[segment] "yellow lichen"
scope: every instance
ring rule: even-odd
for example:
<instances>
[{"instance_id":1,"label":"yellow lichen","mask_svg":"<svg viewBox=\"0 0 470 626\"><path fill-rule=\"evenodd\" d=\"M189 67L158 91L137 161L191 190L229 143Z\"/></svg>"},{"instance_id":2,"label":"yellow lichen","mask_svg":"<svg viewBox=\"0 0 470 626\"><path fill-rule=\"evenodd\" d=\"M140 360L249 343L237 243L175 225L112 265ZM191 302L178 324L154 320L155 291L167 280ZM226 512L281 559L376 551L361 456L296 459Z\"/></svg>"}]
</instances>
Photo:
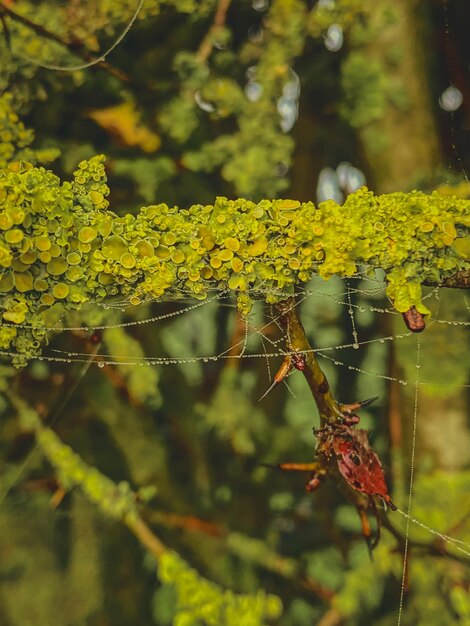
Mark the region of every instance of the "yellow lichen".
<instances>
[{"instance_id":1,"label":"yellow lichen","mask_svg":"<svg viewBox=\"0 0 470 626\"><path fill-rule=\"evenodd\" d=\"M361 268L380 268L385 271L388 295L398 311L404 312L414 306L424 314L428 312L421 299L421 285L426 281L438 283L458 271L469 269L470 201L436 193L429 195L420 192L398 193L376 196L364 187L350 195L342 206L330 200L319 205L290 200L252 202L217 198L214 205L196 205L186 210L160 204L142 208L138 214L120 217L107 210L107 188L102 156L80 163L72 183L62 182L51 172L24 163L0 172L0 236L0 266L9 271L0 280L0 291L8 295L3 304L3 319L16 325L26 320L36 327L44 326L43 311L58 300L65 309L77 308L83 303L117 294L133 303L185 293L199 299L207 297L212 289L235 292L240 312L247 315L254 299L263 294L267 302L274 303L292 295L299 283L306 282L315 274L327 279L332 276L351 276ZM19 349L18 364L39 351L30 330L21 327L11 338L11 347ZM21 190L35 189L34 198Z\"/></svg>"}]
</instances>

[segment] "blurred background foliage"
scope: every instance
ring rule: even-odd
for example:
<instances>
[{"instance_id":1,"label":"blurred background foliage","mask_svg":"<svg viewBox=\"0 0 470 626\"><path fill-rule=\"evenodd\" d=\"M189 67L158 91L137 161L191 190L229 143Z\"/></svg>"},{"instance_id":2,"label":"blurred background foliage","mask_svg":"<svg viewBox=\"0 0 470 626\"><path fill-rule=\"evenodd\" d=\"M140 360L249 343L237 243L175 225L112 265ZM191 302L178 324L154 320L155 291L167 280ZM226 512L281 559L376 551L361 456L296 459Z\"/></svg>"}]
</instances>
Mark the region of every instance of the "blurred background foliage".
<instances>
[{"instance_id":1,"label":"blurred background foliage","mask_svg":"<svg viewBox=\"0 0 470 626\"><path fill-rule=\"evenodd\" d=\"M288 378L293 396L282 386L258 402L279 362L238 357L246 328L228 298L177 314L182 305L166 301L127 309L90 307L70 315L69 326L110 325L97 346L85 331L50 335L48 350L119 355L134 365L78 364L40 360L17 372L5 358L1 366L0 477L0 616L5 626L161 626L278 624L283 626L397 624L406 522L397 512L389 514L372 562L369 558L355 510L331 480L314 494L304 494L302 478L269 471L260 462L311 461L317 412L300 373ZM148 0L139 7L137 0L1 1L0 90L18 115L9 117L0 140L0 167L19 159L34 160L69 178L81 159L105 152L113 209L123 215L146 203L191 204L212 202L216 194L257 200L282 196L303 200L341 199L365 182L378 193L416 188L469 197L470 154L464 150L470 123L469 53L466 41L470 12L467 0L432 1L384 0ZM442 289L428 298L436 320L421 337L418 372L416 337L405 337L401 317L384 314L383 292L375 293L368 281L315 280L299 307L312 344L326 348L360 340L373 342L356 349L326 351L321 362L338 400L346 402L379 394L381 400L360 414L385 465L394 500L403 510L407 506L416 376L427 384L420 386L412 515L433 529L459 539L466 554L412 523L402 625L438 626L470 624L468 549L470 502L468 391L468 329L468 297ZM137 506L135 492L144 520L173 552L156 562L116 518ZM61 438L52 442L79 473L71 484L39 452L32 434L39 415ZM284 338L261 304L251 313L247 353L271 352ZM69 490L83 476L121 494L117 514L92 487ZM124 33L134 17L130 30L105 60L85 69ZM145 356L167 357L168 365L141 365ZM121 328L121 321L140 322L155 315L158 321ZM191 360L223 353L226 358ZM264 327L265 339L251 330ZM394 342L376 340L398 334Z\"/></svg>"}]
</instances>

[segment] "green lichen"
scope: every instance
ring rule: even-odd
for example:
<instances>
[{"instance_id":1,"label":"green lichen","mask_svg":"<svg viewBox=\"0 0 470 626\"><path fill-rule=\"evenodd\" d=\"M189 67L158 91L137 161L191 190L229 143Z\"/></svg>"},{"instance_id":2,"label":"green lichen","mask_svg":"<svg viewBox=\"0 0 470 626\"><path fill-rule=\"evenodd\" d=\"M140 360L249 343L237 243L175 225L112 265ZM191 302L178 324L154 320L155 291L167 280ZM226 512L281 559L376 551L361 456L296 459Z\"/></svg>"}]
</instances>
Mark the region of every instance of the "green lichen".
<instances>
[{"instance_id":1,"label":"green lichen","mask_svg":"<svg viewBox=\"0 0 470 626\"><path fill-rule=\"evenodd\" d=\"M341 81L344 94L344 98L341 108L342 116L355 128L363 128L372 122L380 119L384 116L387 105L387 77L381 62L377 59L372 59L365 53L361 51L352 51L342 65Z\"/></svg>"},{"instance_id":2,"label":"green lichen","mask_svg":"<svg viewBox=\"0 0 470 626\"><path fill-rule=\"evenodd\" d=\"M15 161L22 160L45 163L54 160L58 155L58 150L52 148L48 149L33 149L30 147L34 139L34 133L31 129L26 129L13 107L13 96L9 93L5 93L0 96L0 168L6 167L10 162ZM3 220L0 224L0 228L4 229L5 223Z\"/></svg>"},{"instance_id":3,"label":"green lichen","mask_svg":"<svg viewBox=\"0 0 470 626\"><path fill-rule=\"evenodd\" d=\"M39 353L46 336L47 316L51 307L56 313L79 308L84 303L120 296L134 305L153 298L189 296L204 300L212 290L234 292L241 313L248 314L255 298L274 304L294 294L297 286L317 274L326 280L334 275L348 277L366 268L381 268L386 272L387 293L400 313L414 306L425 315L429 313L421 301L421 284L426 281L438 283L456 272L469 268L470 204L466 199L416 192L376 196L364 187L349 196L342 207L331 200L316 206L312 203L284 200L254 202L218 197L213 205L194 205L186 210L161 204L143 207L138 214L119 217L108 209L106 177L102 155L80 163L72 182L62 182L51 171L15 162L0 174L0 263L3 269L0 286L4 294L1 303L3 324L0 328L0 345L15 351L14 361L18 366Z\"/></svg>"},{"instance_id":4,"label":"green lichen","mask_svg":"<svg viewBox=\"0 0 470 626\"><path fill-rule=\"evenodd\" d=\"M369 0L337 0L333 2L316 3L308 17L308 28L311 35L317 37L324 35L328 28L333 24L340 25L344 31L348 31L352 28L357 28L359 24L363 23L363 18L371 9Z\"/></svg>"},{"instance_id":5,"label":"green lichen","mask_svg":"<svg viewBox=\"0 0 470 626\"><path fill-rule=\"evenodd\" d=\"M282 610L281 600L276 596L267 594L262 591L252 594L239 594L224 589L202 577L174 552L166 551L159 560L158 569L159 578L164 585L172 585L176 591L177 599L176 614L172 623L176 626L190 626L194 624L200 624L206 626L262 626L266 620L272 620L280 617Z\"/></svg>"},{"instance_id":6,"label":"green lichen","mask_svg":"<svg viewBox=\"0 0 470 626\"><path fill-rule=\"evenodd\" d=\"M93 467L84 462L72 449L61 441L53 431L40 425L38 418L34 416L36 436L38 444L50 463L55 467L60 483L65 489L69 490L75 487L79 487L87 498L93 503L106 515L115 519L120 520L137 513L136 496L127 482L115 483Z\"/></svg>"}]
</instances>

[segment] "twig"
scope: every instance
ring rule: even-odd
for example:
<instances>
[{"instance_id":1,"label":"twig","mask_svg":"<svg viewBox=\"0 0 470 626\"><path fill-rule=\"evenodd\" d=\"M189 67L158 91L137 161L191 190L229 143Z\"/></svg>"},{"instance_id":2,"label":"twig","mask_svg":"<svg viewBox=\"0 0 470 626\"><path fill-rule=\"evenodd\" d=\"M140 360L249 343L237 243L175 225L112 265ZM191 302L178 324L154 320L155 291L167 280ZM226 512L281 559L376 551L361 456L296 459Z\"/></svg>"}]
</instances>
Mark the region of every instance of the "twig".
<instances>
[{"instance_id":1,"label":"twig","mask_svg":"<svg viewBox=\"0 0 470 626\"><path fill-rule=\"evenodd\" d=\"M336 608L332 608L323 615L322 619L318 622L317 626L339 626L343 623L342 616Z\"/></svg>"},{"instance_id":2,"label":"twig","mask_svg":"<svg viewBox=\"0 0 470 626\"><path fill-rule=\"evenodd\" d=\"M11 38L10 33L7 22L5 18L5 15L2 11L0 14L0 20L2 24L2 27L5 40L8 50L11 54Z\"/></svg>"},{"instance_id":3,"label":"twig","mask_svg":"<svg viewBox=\"0 0 470 626\"><path fill-rule=\"evenodd\" d=\"M200 63L204 63L208 58L212 51L214 43L214 37L218 30L221 30L225 24L227 12L231 3L231 0L219 0L213 23L200 45L196 55L197 58Z\"/></svg>"},{"instance_id":4,"label":"twig","mask_svg":"<svg viewBox=\"0 0 470 626\"><path fill-rule=\"evenodd\" d=\"M433 282L429 281L424 281L423 284L427 286L442 287L451 288L466 289L470 289L470 270L464 270L454 274L440 283Z\"/></svg>"},{"instance_id":5,"label":"twig","mask_svg":"<svg viewBox=\"0 0 470 626\"><path fill-rule=\"evenodd\" d=\"M166 550L165 546L155 534L150 529L140 516L136 515L129 515L124 518L124 522L144 547L145 546L158 560Z\"/></svg>"},{"instance_id":6,"label":"twig","mask_svg":"<svg viewBox=\"0 0 470 626\"><path fill-rule=\"evenodd\" d=\"M99 58L95 58L84 49L82 43L72 42L68 42L58 35L50 31L41 25L34 22L6 6L2 0L0 0L0 15L9 17L13 20L24 25L32 30L41 37L57 43L68 49L71 53L83 59L86 63L86 67L90 67L96 65L111 75L124 82L131 82L129 75L108 63L104 58L112 49L107 50L105 54L101 55ZM85 66L81 66L66 68L43 65L35 61L27 59L39 66L54 69L66 69L70 71L77 69L84 69ZM113 48L121 41L122 35L118 42L113 43Z\"/></svg>"}]
</instances>

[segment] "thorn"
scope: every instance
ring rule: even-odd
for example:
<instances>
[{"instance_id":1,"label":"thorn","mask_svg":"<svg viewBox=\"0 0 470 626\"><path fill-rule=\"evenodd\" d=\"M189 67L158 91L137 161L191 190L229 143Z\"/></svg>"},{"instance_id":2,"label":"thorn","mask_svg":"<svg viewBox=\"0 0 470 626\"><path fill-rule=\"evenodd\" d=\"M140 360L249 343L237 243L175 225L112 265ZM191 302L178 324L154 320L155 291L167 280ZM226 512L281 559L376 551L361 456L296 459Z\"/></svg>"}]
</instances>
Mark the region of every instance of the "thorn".
<instances>
[{"instance_id":1,"label":"thorn","mask_svg":"<svg viewBox=\"0 0 470 626\"><path fill-rule=\"evenodd\" d=\"M368 551L369 557L372 564L374 561L373 550L375 546L372 542L370 537L365 537L365 539Z\"/></svg>"},{"instance_id":2,"label":"thorn","mask_svg":"<svg viewBox=\"0 0 470 626\"><path fill-rule=\"evenodd\" d=\"M259 402L267 396L280 382L275 379L274 379L268 388L264 393L259 399L258 402Z\"/></svg>"},{"instance_id":3,"label":"thorn","mask_svg":"<svg viewBox=\"0 0 470 626\"><path fill-rule=\"evenodd\" d=\"M321 484L321 478L318 474L314 474L310 480L306 483L305 488L307 492L311 492L316 490Z\"/></svg>"},{"instance_id":4,"label":"thorn","mask_svg":"<svg viewBox=\"0 0 470 626\"><path fill-rule=\"evenodd\" d=\"M359 408L362 408L371 404L379 398L379 396L375 396L370 398L359 402L358 404L360 405Z\"/></svg>"},{"instance_id":5,"label":"thorn","mask_svg":"<svg viewBox=\"0 0 470 626\"><path fill-rule=\"evenodd\" d=\"M379 398L379 396L375 396L365 400L356 402L349 404L341 404L339 405L341 413L352 413L355 411L370 405Z\"/></svg>"},{"instance_id":6,"label":"thorn","mask_svg":"<svg viewBox=\"0 0 470 626\"><path fill-rule=\"evenodd\" d=\"M260 401L267 396L272 389L286 378L286 377L290 372L293 366L292 361L291 355L286 355L278 371L277 371L271 384L264 394L259 398L259 402Z\"/></svg>"},{"instance_id":7,"label":"thorn","mask_svg":"<svg viewBox=\"0 0 470 626\"><path fill-rule=\"evenodd\" d=\"M258 466L267 468L272 469L280 469L280 468L279 464L261 463L259 463Z\"/></svg>"},{"instance_id":8,"label":"thorn","mask_svg":"<svg viewBox=\"0 0 470 626\"><path fill-rule=\"evenodd\" d=\"M307 463L285 462L283 463L275 464L259 463L260 466L269 468L274 469L279 469L285 471L313 472L317 472L318 468L318 463L314 462Z\"/></svg>"},{"instance_id":9,"label":"thorn","mask_svg":"<svg viewBox=\"0 0 470 626\"><path fill-rule=\"evenodd\" d=\"M361 506L357 506L356 508L360 518L361 522L362 534L366 543L368 549L370 561L373 562L373 550L376 546L378 541L379 536L378 532L374 539L372 539L372 534L370 525L365 508ZM370 502L375 512L375 506L373 501L370 497L368 502Z\"/></svg>"},{"instance_id":10,"label":"thorn","mask_svg":"<svg viewBox=\"0 0 470 626\"><path fill-rule=\"evenodd\" d=\"M390 496L386 495L388 496L382 496L382 499L384 503L386 508L387 508L387 505L392 511L396 511L397 510L397 506L394 504L390 498Z\"/></svg>"}]
</instances>

